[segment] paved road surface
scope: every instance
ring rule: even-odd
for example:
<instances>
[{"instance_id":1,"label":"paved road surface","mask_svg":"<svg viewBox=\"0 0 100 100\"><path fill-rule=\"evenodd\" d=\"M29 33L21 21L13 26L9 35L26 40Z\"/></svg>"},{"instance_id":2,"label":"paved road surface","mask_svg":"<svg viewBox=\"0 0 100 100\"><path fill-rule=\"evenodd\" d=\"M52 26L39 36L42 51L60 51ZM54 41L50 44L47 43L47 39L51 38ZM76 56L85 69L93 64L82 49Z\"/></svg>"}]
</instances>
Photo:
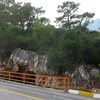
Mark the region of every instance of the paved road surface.
<instances>
[{"instance_id":1,"label":"paved road surface","mask_svg":"<svg viewBox=\"0 0 100 100\"><path fill-rule=\"evenodd\" d=\"M20 83L12 82L1 80L0 81L0 100L100 100L98 99L94 99L86 97L76 95L67 93L63 93L63 91L52 89L48 88L44 88L36 86L29 85Z\"/></svg>"}]
</instances>

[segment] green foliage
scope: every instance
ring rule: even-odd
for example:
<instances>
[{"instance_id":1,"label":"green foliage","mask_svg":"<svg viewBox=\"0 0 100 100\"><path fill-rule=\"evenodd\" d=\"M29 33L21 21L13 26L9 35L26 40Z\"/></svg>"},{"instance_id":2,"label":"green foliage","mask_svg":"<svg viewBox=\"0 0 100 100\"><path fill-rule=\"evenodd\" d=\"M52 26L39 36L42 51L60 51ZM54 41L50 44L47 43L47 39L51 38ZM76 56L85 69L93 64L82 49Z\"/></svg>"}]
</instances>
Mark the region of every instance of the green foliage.
<instances>
[{"instance_id":1,"label":"green foliage","mask_svg":"<svg viewBox=\"0 0 100 100\"><path fill-rule=\"evenodd\" d=\"M7 58L12 49L16 48L16 44L15 46L16 42L17 41L13 41L15 40L15 35L12 33L8 34L7 31L0 31L0 54L2 59L6 58L6 56Z\"/></svg>"},{"instance_id":2,"label":"green foliage","mask_svg":"<svg viewBox=\"0 0 100 100\"><path fill-rule=\"evenodd\" d=\"M73 31L68 31L60 37L59 41L55 44L55 45L50 51L48 55L48 66L51 67L51 65L54 69L59 70L60 68L60 70L62 69L63 71L67 70L71 70L75 68L75 66L77 66L83 63L83 56L85 49L85 37L81 34L78 35L77 31L73 30L75 31L71 30Z\"/></svg>"},{"instance_id":3,"label":"green foliage","mask_svg":"<svg viewBox=\"0 0 100 100\"><path fill-rule=\"evenodd\" d=\"M100 73L96 75L96 81L100 82Z\"/></svg>"},{"instance_id":4,"label":"green foliage","mask_svg":"<svg viewBox=\"0 0 100 100\"><path fill-rule=\"evenodd\" d=\"M32 50L34 45L34 41L32 37L32 24L35 19L36 19L38 13L38 16L44 13L44 9L43 11L42 8L38 8L32 7L30 3L23 3L25 4L18 2L20 3L16 3L15 0L3 0L1 1L0 2L0 56L1 58L5 58L9 56L12 51L13 50L18 47L25 49L29 49Z\"/></svg>"},{"instance_id":5,"label":"green foliage","mask_svg":"<svg viewBox=\"0 0 100 100\"><path fill-rule=\"evenodd\" d=\"M53 37L52 37L55 30L54 26L50 25L51 24L46 25L42 22L40 21L42 20L37 19L33 24L33 39L34 39L37 46L38 51L37 49L37 51L41 53L46 53L48 50L52 45L53 41Z\"/></svg>"},{"instance_id":6,"label":"green foliage","mask_svg":"<svg viewBox=\"0 0 100 100\"><path fill-rule=\"evenodd\" d=\"M4 29L8 27L6 26L9 26L9 24L17 25L19 27L23 29L27 29L31 28L32 24L32 23L35 19L37 17L38 15L38 17L46 11L42 10L42 8L38 8L32 7L30 3L24 3L24 4L20 2L16 3L15 4L14 0L2 0L0 3L0 29Z\"/></svg>"},{"instance_id":7,"label":"green foliage","mask_svg":"<svg viewBox=\"0 0 100 100\"><path fill-rule=\"evenodd\" d=\"M73 24L74 25L76 23L78 23L74 21L74 24L72 20L75 19L76 15L75 13L78 9L79 5L79 3L77 3L70 1L66 1L68 2L65 2L61 5L58 6L58 13L62 13L62 16L57 18L57 21L61 23L63 27L69 28L67 29L70 30Z\"/></svg>"},{"instance_id":8,"label":"green foliage","mask_svg":"<svg viewBox=\"0 0 100 100\"><path fill-rule=\"evenodd\" d=\"M61 28L56 28L52 25L50 23L49 19L39 16L45 12L41 7L38 8L32 7L30 3L17 3L13 0L3 0L1 1L0 2L0 58L3 59L7 58L15 48L19 48L31 50L41 54L47 54L48 56L48 68L52 70L57 72L57 74L61 74L62 75L66 70L70 70L70 71L74 70L74 68L82 64L93 64L97 65L100 64L100 33L94 32L90 32L87 28L86 26L91 22L91 19L94 15L94 13L90 13L86 12L82 14L76 14L76 13L79 8L80 3L77 3L69 1L63 3L62 5L58 6L58 13L62 13L62 16L57 18L57 22L60 23Z\"/></svg>"},{"instance_id":9,"label":"green foliage","mask_svg":"<svg viewBox=\"0 0 100 100\"><path fill-rule=\"evenodd\" d=\"M85 62L92 64L98 65L100 62L100 57L97 55L100 55L100 39L94 39L94 41L92 37L91 43L89 40L90 43L87 44L87 47L85 53Z\"/></svg>"},{"instance_id":10,"label":"green foliage","mask_svg":"<svg viewBox=\"0 0 100 100\"><path fill-rule=\"evenodd\" d=\"M61 24L59 25L67 30L78 28L82 30L84 29L82 28L86 29L87 25L90 23L90 19L93 18L94 14L95 13L84 12L86 13L80 14L76 14L77 10L78 12L79 6L81 4L70 1L65 1L67 2L63 2L63 4L58 6L58 11L57 9L58 13L61 13L62 14L60 18L59 16L56 20L56 21Z\"/></svg>"},{"instance_id":11,"label":"green foliage","mask_svg":"<svg viewBox=\"0 0 100 100\"><path fill-rule=\"evenodd\" d=\"M10 9L11 17L10 15L11 19L11 24L17 25L21 28L23 29L30 28L30 27L32 23L35 18L35 13L34 15L35 11L34 13L34 8L32 7L30 3L23 3L25 4L20 3L16 3L14 4L8 9Z\"/></svg>"},{"instance_id":12,"label":"green foliage","mask_svg":"<svg viewBox=\"0 0 100 100\"><path fill-rule=\"evenodd\" d=\"M100 57L97 55L100 55L100 39L95 37L99 36L98 35L98 33L92 34L84 32L80 31L82 32L75 30L69 30L71 31L66 31L64 35L63 33L60 38L59 39L59 40L49 52L48 55L48 68L52 68L51 69L56 71L60 73L60 75L62 70L62 74L67 70L74 70L74 68L80 66L80 65L85 63L86 64L90 64L94 65L93 64L97 66L100 62Z\"/></svg>"}]
</instances>

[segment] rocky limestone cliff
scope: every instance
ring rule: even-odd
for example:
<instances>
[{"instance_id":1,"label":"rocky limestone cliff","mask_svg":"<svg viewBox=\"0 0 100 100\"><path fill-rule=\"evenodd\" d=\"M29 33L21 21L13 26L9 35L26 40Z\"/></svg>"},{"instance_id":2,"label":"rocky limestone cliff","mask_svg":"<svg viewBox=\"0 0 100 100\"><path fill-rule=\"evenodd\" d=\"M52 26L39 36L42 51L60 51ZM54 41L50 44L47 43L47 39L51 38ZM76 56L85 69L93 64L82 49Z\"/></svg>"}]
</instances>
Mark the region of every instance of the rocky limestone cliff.
<instances>
[{"instance_id":1,"label":"rocky limestone cliff","mask_svg":"<svg viewBox=\"0 0 100 100\"><path fill-rule=\"evenodd\" d=\"M30 72L38 74L47 75L57 75L55 71L51 69L48 69L47 66L47 56L45 55L39 55L35 52L30 51L26 50L23 50L19 48L17 49L15 49L10 56L8 63L8 67L13 69L11 70L13 71L26 72ZM86 86L93 87L94 87L94 83L92 82L96 77L97 74L100 74L100 70L94 67L91 67L91 65L83 65L76 67L74 71L72 72L66 71L64 75L65 76L70 77L71 85L76 86L83 86L88 87ZM38 76L37 78L39 78Z\"/></svg>"},{"instance_id":2,"label":"rocky limestone cliff","mask_svg":"<svg viewBox=\"0 0 100 100\"><path fill-rule=\"evenodd\" d=\"M95 82L97 81L93 81L96 79L97 74L100 74L100 70L96 68L89 65L82 65L78 67L71 73L66 72L65 74L67 74L66 77L68 75L71 79L71 85L76 87L77 86L83 86L87 88L90 88L97 87ZM100 84L97 86L100 87Z\"/></svg>"},{"instance_id":3,"label":"rocky limestone cliff","mask_svg":"<svg viewBox=\"0 0 100 100\"><path fill-rule=\"evenodd\" d=\"M26 72L28 71L39 74L42 74L47 72L46 63L47 65L47 56L45 55L39 55L36 53L31 51L25 50L23 50L19 48L17 49L15 49L10 56L7 66L7 67L12 68L13 71L17 71Z\"/></svg>"}]
</instances>

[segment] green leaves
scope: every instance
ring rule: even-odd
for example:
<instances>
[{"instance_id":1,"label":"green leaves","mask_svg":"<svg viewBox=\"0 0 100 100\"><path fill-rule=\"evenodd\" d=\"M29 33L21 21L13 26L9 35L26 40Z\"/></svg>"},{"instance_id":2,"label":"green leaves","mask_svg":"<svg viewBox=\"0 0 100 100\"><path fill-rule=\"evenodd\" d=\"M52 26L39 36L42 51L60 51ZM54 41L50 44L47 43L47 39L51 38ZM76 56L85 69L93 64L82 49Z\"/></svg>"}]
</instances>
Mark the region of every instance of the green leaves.
<instances>
[{"instance_id":1,"label":"green leaves","mask_svg":"<svg viewBox=\"0 0 100 100\"><path fill-rule=\"evenodd\" d=\"M86 30L87 25L90 23L90 19L93 18L94 14L95 13L92 13L86 12L82 14L77 14L78 8L79 10L79 5L81 4L70 1L66 1L68 2L65 2L61 5L58 6L58 10L57 11L62 14L60 17L56 18L56 20L57 24L61 24L59 26L67 30L76 29L77 28L82 30Z\"/></svg>"},{"instance_id":2,"label":"green leaves","mask_svg":"<svg viewBox=\"0 0 100 100\"><path fill-rule=\"evenodd\" d=\"M38 8L32 7L30 3L24 3L24 4L20 2L16 3L15 4L14 0L2 0L0 3L0 29L4 29L6 28L11 24L16 25L24 30L27 29L31 28L33 21L38 17L46 11L42 10L42 7Z\"/></svg>"},{"instance_id":3,"label":"green leaves","mask_svg":"<svg viewBox=\"0 0 100 100\"><path fill-rule=\"evenodd\" d=\"M76 13L79 8L80 3L77 3L69 1L63 3L62 5L58 6L58 13L59 13L63 14L61 16L57 18L57 21L61 27L62 28L56 28L52 25L50 23L49 19L48 19L44 17L40 17L41 13L42 14L46 12L40 7L38 8L32 7L30 3L15 3L14 0L4 0L0 1L0 54L1 58L5 58L10 56L9 55L12 51L14 49L18 47L24 49L33 50L38 53L48 55L48 68L49 68L61 74L61 75L67 70L74 70L74 68L84 63L93 64L97 64L97 66L100 62L100 57L97 55L100 55L100 33L96 33L90 32L88 31L86 26L91 22L91 19L94 15L94 13L90 13L86 12L82 14L76 14Z\"/></svg>"},{"instance_id":4,"label":"green leaves","mask_svg":"<svg viewBox=\"0 0 100 100\"><path fill-rule=\"evenodd\" d=\"M39 20L38 18L33 24L33 38L35 41L37 45L38 50L37 51L41 53L46 53L53 43L51 42L53 42L53 38L52 37L54 33L55 29L54 26L50 25L51 24L45 25L46 24L42 21L41 23L41 19Z\"/></svg>"},{"instance_id":5,"label":"green leaves","mask_svg":"<svg viewBox=\"0 0 100 100\"><path fill-rule=\"evenodd\" d=\"M97 36L95 32L95 35L93 34L88 33L84 32L80 32L76 30L69 30L71 31L67 31L59 37L59 41L57 41L57 42L50 50L48 54L48 68L53 70L54 72L54 70L58 72L58 74L62 74L67 70L68 72L68 70L72 71L73 70L77 67L85 63L86 64L93 64L98 65L100 61L100 57L98 56L100 53L100 44L99 46L100 39L94 40L97 38L93 38ZM58 71L62 71L62 73L60 72Z\"/></svg>"},{"instance_id":6,"label":"green leaves","mask_svg":"<svg viewBox=\"0 0 100 100\"><path fill-rule=\"evenodd\" d=\"M57 18L57 22L59 22L63 25L60 26L67 28L69 29L67 30L70 30L73 24L71 23L74 18L75 20L75 13L78 9L79 5L79 3L71 2L72 1L69 1L65 2L61 5L58 6L58 11L57 9L58 13L61 13L62 15L62 16ZM73 16L73 17L72 18L72 16Z\"/></svg>"}]
</instances>

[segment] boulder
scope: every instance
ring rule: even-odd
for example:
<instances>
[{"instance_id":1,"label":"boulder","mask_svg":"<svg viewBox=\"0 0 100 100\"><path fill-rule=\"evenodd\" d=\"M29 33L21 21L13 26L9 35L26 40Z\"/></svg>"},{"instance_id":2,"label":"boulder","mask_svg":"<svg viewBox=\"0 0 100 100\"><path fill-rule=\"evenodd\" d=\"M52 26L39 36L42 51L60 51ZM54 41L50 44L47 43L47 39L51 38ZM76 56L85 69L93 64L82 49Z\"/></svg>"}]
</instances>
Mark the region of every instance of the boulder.
<instances>
[{"instance_id":1,"label":"boulder","mask_svg":"<svg viewBox=\"0 0 100 100\"><path fill-rule=\"evenodd\" d=\"M71 78L71 85L75 87L78 86L92 87L94 87L95 83L94 84L94 80L97 74L100 73L99 69L97 69L94 67L90 65L82 65L78 67L74 70L75 71L71 73L67 72L66 71L67 75Z\"/></svg>"},{"instance_id":2,"label":"boulder","mask_svg":"<svg viewBox=\"0 0 100 100\"><path fill-rule=\"evenodd\" d=\"M47 62L47 56L45 55L39 55L35 52L26 50L23 50L19 48L18 48L14 50L10 56L7 66L8 67L12 67L13 72L14 71L27 72L27 71L39 74L42 74L47 72L47 66L46 68Z\"/></svg>"},{"instance_id":3,"label":"boulder","mask_svg":"<svg viewBox=\"0 0 100 100\"><path fill-rule=\"evenodd\" d=\"M96 78L97 74L99 74L100 72L100 70L96 68L94 68L90 70L90 75L94 78Z\"/></svg>"}]
</instances>

